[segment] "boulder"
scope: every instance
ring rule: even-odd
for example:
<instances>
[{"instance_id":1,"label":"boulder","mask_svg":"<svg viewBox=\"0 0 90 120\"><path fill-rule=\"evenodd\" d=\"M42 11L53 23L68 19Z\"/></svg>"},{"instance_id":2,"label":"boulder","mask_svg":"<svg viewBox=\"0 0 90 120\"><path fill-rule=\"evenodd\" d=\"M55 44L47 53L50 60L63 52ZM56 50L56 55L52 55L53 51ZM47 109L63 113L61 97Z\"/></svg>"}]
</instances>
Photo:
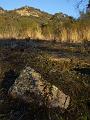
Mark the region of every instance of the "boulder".
<instances>
[{"instance_id":1,"label":"boulder","mask_svg":"<svg viewBox=\"0 0 90 120\"><path fill-rule=\"evenodd\" d=\"M34 103L32 102L39 104L37 105L42 105L44 104L48 106L49 108L54 107L59 107L65 109L67 109L70 103L70 96L65 94L62 90L58 89L56 86L49 83L42 78L42 76L33 69L31 67L27 66L28 67L25 67L18 78L16 80L12 87L9 89L9 93L14 97L16 98L18 97L24 100L29 103Z\"/></svg>"}]
</instances>

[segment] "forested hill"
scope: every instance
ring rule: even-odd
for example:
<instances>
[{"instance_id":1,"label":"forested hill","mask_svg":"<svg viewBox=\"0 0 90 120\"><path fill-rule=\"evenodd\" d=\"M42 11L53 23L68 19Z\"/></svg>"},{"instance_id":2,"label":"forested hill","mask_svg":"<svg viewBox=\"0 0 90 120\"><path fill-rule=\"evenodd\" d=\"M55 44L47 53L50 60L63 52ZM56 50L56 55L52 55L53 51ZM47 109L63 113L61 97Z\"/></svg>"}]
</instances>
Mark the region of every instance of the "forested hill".
<instances>
[{"instance_id":1,"label":"forested hill","mask_svg":"<svg viewBox=\"0 0 90 120\"><path fill-rule=\"evenodd\" d=\"M81 42L85 40L86 40L90 41L90 13L84 14L78 19L77 20L70 16L66 15L62 13L57 13L53 15L49 14L38 9L37 9L30 7L26 6L18 9L7 11L0 7L0 39L9 39L14 38L19 39L23 39L27 38L45 40L49 40L62 41L67 42L65 41L74 42Z\"/></svg>"}]
</instances>

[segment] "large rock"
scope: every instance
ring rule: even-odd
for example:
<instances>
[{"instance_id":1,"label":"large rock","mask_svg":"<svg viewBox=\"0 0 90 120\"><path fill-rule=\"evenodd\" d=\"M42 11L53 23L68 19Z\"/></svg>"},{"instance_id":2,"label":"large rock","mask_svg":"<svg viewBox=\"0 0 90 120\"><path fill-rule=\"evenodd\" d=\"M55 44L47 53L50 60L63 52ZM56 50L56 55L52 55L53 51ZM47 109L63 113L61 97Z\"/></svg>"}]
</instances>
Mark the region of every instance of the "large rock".
<instances>
[{"instance_id":1,"label":"large rock","mask_svg":"<svg viewBox=\"0 0 90 120\"><path fill-rule=\"evenodd\" d=\"M18 79L17 78L13 86L10 88L9 93L14 97L19 97L29 103L30 103L34 102L39 104L40 105L46 104L49 107L58 107L62 108L67 109L68 105L69 107L70 100L70 96L67 95L60 90L54 85L52 85L44 80L43 79L40 74L35 71L35 70L28 66L28 67L25 68L21 73Z\"/></svg>"}]
</instances>

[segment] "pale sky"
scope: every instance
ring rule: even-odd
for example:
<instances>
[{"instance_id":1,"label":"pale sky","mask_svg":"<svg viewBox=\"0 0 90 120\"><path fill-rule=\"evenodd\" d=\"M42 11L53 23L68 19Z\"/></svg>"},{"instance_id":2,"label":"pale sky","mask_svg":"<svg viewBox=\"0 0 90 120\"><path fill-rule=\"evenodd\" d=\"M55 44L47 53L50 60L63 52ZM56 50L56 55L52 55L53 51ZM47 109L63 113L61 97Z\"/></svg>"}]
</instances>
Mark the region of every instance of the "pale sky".
<instances>
[{"instance_id":1,"label":"pale sky","mask_svg":"<svg viewBox=\"0 0 90 120\"><path fill-rule=\"evenodd\" d=\"M76 5L79 0L0 0L0 7L3 7L5 9L10 10L12 9L19 8L26 5L29 6L33 7L38 8L41 10L49 13L54 14L58 12L63 12L63 13L74 17L78 17L79 15L79 11L80 10L76 9ZM84 5L84 9L85 8L88 2L88 0L84 0L83 7Z\"/></svg>"}]
</instances>

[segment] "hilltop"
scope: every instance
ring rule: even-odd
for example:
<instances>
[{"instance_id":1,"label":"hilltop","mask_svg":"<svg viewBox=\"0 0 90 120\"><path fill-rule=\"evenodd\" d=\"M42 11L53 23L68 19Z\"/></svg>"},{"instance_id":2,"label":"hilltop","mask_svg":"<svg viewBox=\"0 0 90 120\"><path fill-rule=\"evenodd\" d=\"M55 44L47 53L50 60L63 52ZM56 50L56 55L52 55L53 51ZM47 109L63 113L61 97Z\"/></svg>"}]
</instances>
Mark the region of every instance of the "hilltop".
<instances>
[{"instance_id":1,"label":"hilltop","mask_svg":"<svg viewBox=\"0 0 90 120\"><path fill-rule=\"evenodd\" d=\"M84 16L77 19L77 20L70 16L66 15L62 13L57 13L53 15L42 11L38 9L32 7L26 6L24 6L24 7L13 10L8 10L10 11L5 10L2 8L0 8L0 39L7 39L5 38L12 39L12 38L19 39L25 39L27 38L32 39L47 40L51 41L74 42L81 42L87 40L89 41L90 39L90 16L89 12L87 16L87 14L82 15ZM88 15L88 19L86 19L87 17Z\"/></svg>"}]
</instances>

